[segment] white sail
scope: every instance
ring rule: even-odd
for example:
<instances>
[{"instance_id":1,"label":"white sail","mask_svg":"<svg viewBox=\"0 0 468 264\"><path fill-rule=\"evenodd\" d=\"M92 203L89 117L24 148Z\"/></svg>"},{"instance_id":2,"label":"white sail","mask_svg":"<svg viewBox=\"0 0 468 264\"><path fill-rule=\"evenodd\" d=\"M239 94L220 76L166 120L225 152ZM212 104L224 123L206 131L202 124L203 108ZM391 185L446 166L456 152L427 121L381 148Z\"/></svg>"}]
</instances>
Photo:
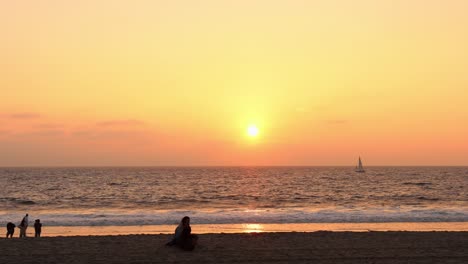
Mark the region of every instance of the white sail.
<instances>
[{"instance_id":1,"label":"white sail","mask_svg":"<svg viewBox=\"0 0 468 264\"><path fill-rule=\"evenodd\" d=\"M361 158L359 156L358 165L359 166L357 166L355 171L358 172L365 172L365 171L362 164Z\"/></svg>"}]
</instances>

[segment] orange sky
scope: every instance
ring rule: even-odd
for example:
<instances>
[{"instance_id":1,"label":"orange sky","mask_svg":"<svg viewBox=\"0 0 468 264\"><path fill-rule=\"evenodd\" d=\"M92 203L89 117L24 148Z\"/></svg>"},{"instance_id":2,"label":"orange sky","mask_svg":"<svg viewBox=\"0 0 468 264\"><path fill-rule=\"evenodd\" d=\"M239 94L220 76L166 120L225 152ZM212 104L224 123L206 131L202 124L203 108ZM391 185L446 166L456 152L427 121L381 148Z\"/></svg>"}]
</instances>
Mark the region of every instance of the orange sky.
<instances>
[{"instance_id":1,"label":"orange sky","mask_svg":"<svg viewBox=\"0 0 468 264\"><path fill-rule=\"evenodd\" d=\"M358 156L363 156L366 165L468 165L468 2L463 0L405 0L383 1L368 0L278 1L271 0L129 1L120 0L40 1L0 1L0 166L135 165L354 165ZM254 123L260 131L258 137L247 137L246 128Z\"/></svg>"}]
</instances>

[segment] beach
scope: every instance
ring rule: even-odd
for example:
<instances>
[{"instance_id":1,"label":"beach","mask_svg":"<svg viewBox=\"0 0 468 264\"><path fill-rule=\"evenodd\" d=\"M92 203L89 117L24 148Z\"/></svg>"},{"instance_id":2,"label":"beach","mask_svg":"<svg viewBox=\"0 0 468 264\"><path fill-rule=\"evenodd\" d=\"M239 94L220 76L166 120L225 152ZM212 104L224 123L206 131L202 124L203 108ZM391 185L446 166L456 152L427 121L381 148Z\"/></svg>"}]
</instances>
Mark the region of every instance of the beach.
<instances>
[{"instance_id":1,"label":"beach","mask_svg":"<svg viewBox=\"0 0 468 264\"><path fill-rule=\"evenodd\" d=\"M0 263L468 263L468 232L336 232L321 231L308 233L293 232L285 233L212 234L199 234L199 244L193 252L182 251L177 248L164 246L171 236L166 234L156 235L85 236L0 239Z\"/></svg>"}]
</instances>

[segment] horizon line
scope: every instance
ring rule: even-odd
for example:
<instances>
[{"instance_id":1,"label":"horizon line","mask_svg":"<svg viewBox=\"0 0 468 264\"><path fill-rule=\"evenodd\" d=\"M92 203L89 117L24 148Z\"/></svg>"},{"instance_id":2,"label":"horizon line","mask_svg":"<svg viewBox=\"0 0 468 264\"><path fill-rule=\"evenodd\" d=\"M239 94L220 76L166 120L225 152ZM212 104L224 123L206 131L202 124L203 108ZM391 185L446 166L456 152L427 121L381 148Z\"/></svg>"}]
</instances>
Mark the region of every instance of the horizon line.
<instances>
[{"instance_id":1,"label":"horizon line","mask_svg":"<svg viewBox=\"0 0 468 264\"><path fill-rule=\"evenodd\" d=\"M133 168L137 167L158 168L178 168L176 167L184 168L196 168L219 167L355 167L355 165L0 165L0 168L107 168L111 167L118 168ZM376 167L468 167L468 165L442 165L436 164L438 165L367 165L363 167L369 168Z\"/></svg>"}]
</instances>

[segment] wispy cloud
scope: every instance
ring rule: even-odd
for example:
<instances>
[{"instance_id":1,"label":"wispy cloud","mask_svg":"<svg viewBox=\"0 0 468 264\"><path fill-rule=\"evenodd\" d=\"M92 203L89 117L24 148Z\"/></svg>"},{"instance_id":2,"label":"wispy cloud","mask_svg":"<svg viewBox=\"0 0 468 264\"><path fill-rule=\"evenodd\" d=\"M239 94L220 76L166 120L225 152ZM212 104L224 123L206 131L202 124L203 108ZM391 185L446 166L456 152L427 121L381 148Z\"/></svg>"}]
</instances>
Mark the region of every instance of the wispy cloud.
<instances>
[{"instance_id":1,"label":"wispy cloud","mask_svg":"<svg viewBox=\"0 0 468 264\"><path fill-rule=\"evenodd\" d=\"M35 131L30 133L30 135L34 136L38 136L49 137L61 136L65 135L65 132L63 130L57 129L49 129L47 130L41 130Z\"/></svg>"},{"instance_id":2,"label":"wispy cloud","mask_svg":"<svg viewBox=\"0 0 468 264\"><path fill-rule=\"evenodd\" d=\"M106 127L121 126L119 127L125 126L123 127L134 126L141 126L145 125L145 122L138 120L133 119L130 119L126 120L111 120L99 122L96 124L97 126Z\"/></svg>"},{"instance_id":3,"label":"wispy cloud","mask_svg":"<svg viewBox=\"0 0 468 264\"><path fill-rule=\"evenodd\" d=\"M41 123L43 124L39 124L35 126L36 128L43 129L59 129L65 127L65 125L64 124L54 123Z\"/></svg>"},{"instance_id":4,"label":"wispy cloud","mask_svg":"<svg viewBox=\"0 0 468 264\"><path fill-rule=\"evenodd\" d=\"M341 124L345 124L349 123L349 120L341 120L337 119L339 120L326 120L325 122L328 124L334 124L338 125Z\"/></svg>"},{"instance_id":5,"label":"wispy cloud","mask_svg":"<svg viewBox=\"0 0 468 264\"><path fill-rule=\"evenodd\" d=\"M6 115L8 117L14 119L37 119L41 117L42 116L38 113L28 112L24 112L20 113L14 113Z\"/></svg>"}]
</instances>

